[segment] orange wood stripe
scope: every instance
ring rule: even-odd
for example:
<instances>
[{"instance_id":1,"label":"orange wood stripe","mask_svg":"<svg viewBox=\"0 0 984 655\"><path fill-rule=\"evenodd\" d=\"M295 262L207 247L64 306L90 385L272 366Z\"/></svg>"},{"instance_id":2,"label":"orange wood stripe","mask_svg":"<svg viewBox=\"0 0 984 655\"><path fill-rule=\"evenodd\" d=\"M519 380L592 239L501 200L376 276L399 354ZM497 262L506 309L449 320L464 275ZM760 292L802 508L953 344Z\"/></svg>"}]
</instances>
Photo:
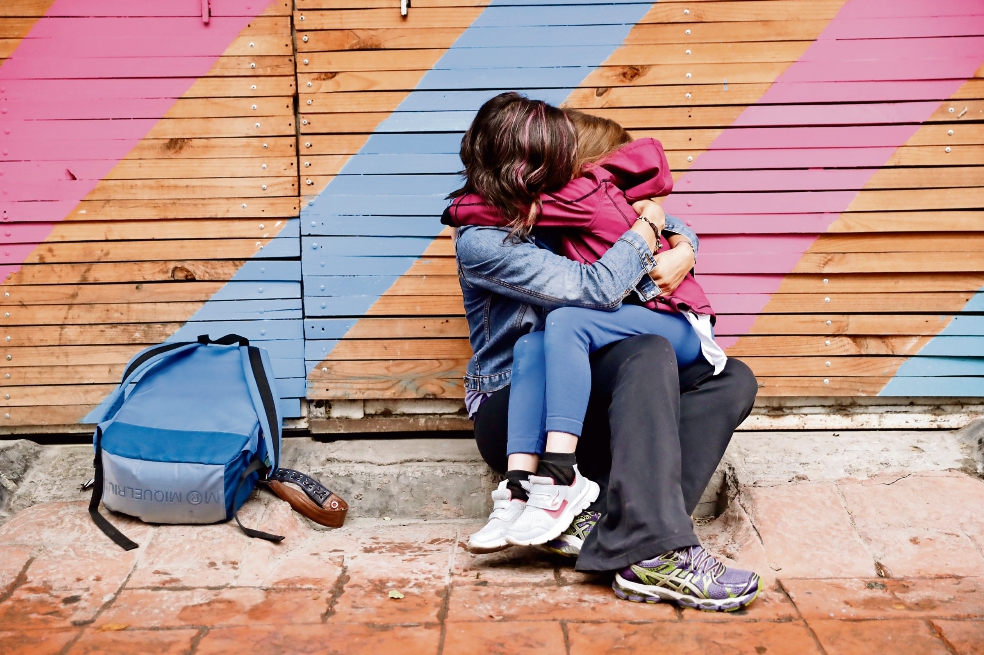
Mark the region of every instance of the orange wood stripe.
<instances>
[{"instance_id":1,"label":"orange wood stripe","mask_svg":"<svg viewBox=\"0 0 984 655\"><path fill-rule=\"evenodd\" d=\"M934 250L933 255L943 255L934 270L944 271L955 270L945 256L950 248L944 241L946 234L933 235L932 231L934 222L947 222L947 213L937 213L933 222L924 223L920 232L903 232L892 237L897 249L902 248L925 254L925 250ZM968 300L963 294L944 293L966 289L969 281L947 276L937 276L934 282L939 293L934 309L945 315L961 311ZM898 173L905 158L898 156L872 177L865 188L883 188L885 181ZM843 232L835 238L842 240L842 252L851 247L850 242L860 238L850 233L850 225L842 225L853 220L856 215L846 214L831 225L830 231ZM902 152L925 140L928 132L939 132L942 128L926 124L898 151ZM922 193L928 197L922 202L934 205L932 209L945 208L949 199L955 194L947 191L937 194ZM977 94L980 81L972 80L963 85L954 95L953 101ZM862 191L847 211L862 211L872 205L872 194ZM767 332L769 323L775 318L764 314L772 308L771 301L755 324L754 332ZM925 338L913 342L900 354L911 356L918 352L929 339ZM937 147L932 155L936 164L944 166L950 163L944 148ZM952 106L961 108L969 105L959 102L943 103L935 115L953 117L948 110ZM807 256L823 251L832 237L821 237L808 251ZM902 314L885 314L886 331L907 318ZM977 288L984 287L984 273L972 277L969 282ZM880 219L877 214L864 215L867 225L877 225ZM891 379L905 358L901 358L894 367L887 368L885 374ZM943 320L935 322L936 332L940 331L950 323L950 315ZM960 124L946 127L954 131L954 135L967 131ZM963 169L939 169L957 177ZM744 347L740 338L735 348ZM780 288L780 294L784 290L785 282Z\"/></svg>"},{"instance_id":2,"label":"orange wood stripe","mask_svg":"<svg viewBox=\"0 0 984 655\"><path fill-rule=\"evenodd\" d=\"M276 235L298 210L295 141L291 98L295 90L290 23L276 3L243 30L205 77L194 84L151 131L92 191L28 258L24 266L5 283L5 333L11 344L30 344L34 351L12 349L7 385L17 385L5 409L12 415L5 425L62 425L76 422L107 394L119 363L147 345L161 342L171 335L263 245ZM64 366L69 352L37 347L77 346L71 353L71 366ZM165 220L147 224L146 219L205 218L213 220ZM56 412L38 412L36 406L61 406Z\"/></svg>"},{"instance_id":3,"label":"orange wood stripe","mask_svg":"<svg viewBox=\"0 0 984 655\"><path fill-rule=\"evenodd\" d=\"M697 68L685 63L684 46L654 46L652 38L644 35L658 25L646 24L673 19L669 14L684 14L675 7L653 6L646 18L633 28L622 45L572 93L566 104L621 121L633 128L636 115L643 125L729 125L747 106L756 102L789 64L798 59L844 2L840 0L823 2L817 9L825 19L809 22L794 41L784 43L767 56L769 48L758 45L741 46L731 50L731 59L722 57L728 46L707 46L704 62L729 61L725 64L697 62ZM337 132L363 132L373 123L372 114L382 103L403 95L385 91L392 88L407 88L406 71L380 71L380 62L394 62L386 67L397 68L397 52L381 50L375 53L356 52L338 53L323 61L342 62L350 69L363 67L364 71L338 73L327 79L308 79L313 87L327 84L333 89L360 92L328 97L327 102L320 102L321 93L311 97L312 114L300 129L323 133L322 123ZM409 297L388 290L366 314L371 315L416 315L463 312L456 279L450 278L443 281L449 287L445 295ZM682 107L683 87L654 87L650 84L681 84L690 70L704 70L708 76L725 76L739 84L744 74L752 83L738 85L737 94L729 96L727 105L710 108L698 107L696 114ZM309 398L345 397L400 397L422 380L373 383L371 389L358 390L355 386L335 387L329 392L316 384L312 373ZM696 156L720 134L721 129L691 129L684 131L668 131L659 135L666 147L686 150L674 159L674 167L686 168L685 157ZM759 3L741 3L742 12L733 13L720 2L711 7L726 20L753 20ZM338 170L337 161L329 159L312 164L317 188L323 188ZM327 36L322 32L323 49L359 46L358 40L337 33ZM427 372L429 383L442 393L460 394L458 387L446 387L437 378L455 378L450 372ZM386 345L367 341L359 347L364 359L386 358ZM715 88L695 86L701 97L693 100L694 104L713 104L724 95ZM436 239L425 253L425 257L454 255L449 240ZM351 347L343 340L316 371L337 360L348 359ZM325 137L310 136L311 155L329 151ZM360 35L380 45L398 29ZM427 50L417 50L398 67L411 67L413 57L420 57ZM407 276L425 275L417 263L408 271ZM673 58L677 50L681 63L654 63ZM360 64L360 56L375 65ZM794 3L781 3L785 12ZM344 12L330 12L333 16L344 17ZM300 81L300 90L304 92L306 81ZM318 115L313 112L343 112Z\"/></svg>"},{"instance_id":4,"label":"orange wood stripe","mask_svg":"<svg viewBox=\"0 0 984 655\"><path fill-rule=\"evenodd\" d=\"M414 69L401 71L396 79L389 83L385 79L372 85L373 90L393 90L388 93L380 94L373 113L350 113L332 116L330 121L322 121L314 109L314 105L343 103L347 100L335 100L334 92L346 90L337 79L346 80L350 77L357 86L360 73L346 73L344 68L330 68L329 72L318 72L320 60L328 55L307 55L298 64L299 114L302 120L301 131L305 136L300 155L321 154L325 151L313 144L325 141L324 133L356 133L345 144L346 154L358 152L383 120L390 115L418 84L425 73L434 66L443 54L484 9L488 0L479 0L474 8L455 9L457 23L445 28L443 38L428 50L398 53L401 60L411 57L415 65ZM325 17L326 12L307 12L304 22L300 20L300 13L295 16L295 24L298 28L298 43L302 44L309 30L317 30L326 20L330 27L343 27L344 20L352 20L358 28L375 27L377 19L369 15L376 10L356 10L349 19L343 17L341 12L331 12ZM401 19L400 27L430 28L441 22L428 13L415 11L405 19ZM301 191L304 199L317 197L331 180L305 175L305 180L311 179L312 184L304 184ZM328 170L335 172L345 164L348 158L334 160ZM373 56L373 49L359 54ZM374 67L370 77L379 74ZM376 46L371 42L365 42L363 46Z\"/></svg>"}]
</instances>

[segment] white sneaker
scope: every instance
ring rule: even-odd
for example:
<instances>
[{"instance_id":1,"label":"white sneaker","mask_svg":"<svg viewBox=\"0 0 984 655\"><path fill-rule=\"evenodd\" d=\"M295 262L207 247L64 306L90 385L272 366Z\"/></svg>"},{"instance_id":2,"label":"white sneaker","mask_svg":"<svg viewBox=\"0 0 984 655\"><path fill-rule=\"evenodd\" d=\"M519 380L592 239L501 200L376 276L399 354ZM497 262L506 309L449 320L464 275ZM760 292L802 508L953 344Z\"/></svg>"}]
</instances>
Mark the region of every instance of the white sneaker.
<instances>
[{"instance_id":1,"label":"white sneaker","mask_svg":"<svg viewBox=\"0 0 984 655\"><path fill-rule=\"evenodd\" d=\"M486 553L495 552L506 548L510 545L505 539L505 532L522 515L526 505L524 501L516 499L512 499L510 490L506 488L507 481L503 480L491 495L494 502L493 509L488 522L482 529L470 536L467 546L469 551L473 553Z\"/></svg>"},{"instance_id":2,"label":"white sneaker","mask_svg":"<svg viewBox=\"0 0 984 655\"><path fill-rule=\"evenodd\" d=\"M598 484L582 476L574 465L575 477L571 486L556 485L552 478L534 476L530 478L531 488L526 506L521 516L507 530L505 540L511 545L540 545L557 538L568 528L575 517L597 499L600 491Z\"/></svg>"}]
</instances>

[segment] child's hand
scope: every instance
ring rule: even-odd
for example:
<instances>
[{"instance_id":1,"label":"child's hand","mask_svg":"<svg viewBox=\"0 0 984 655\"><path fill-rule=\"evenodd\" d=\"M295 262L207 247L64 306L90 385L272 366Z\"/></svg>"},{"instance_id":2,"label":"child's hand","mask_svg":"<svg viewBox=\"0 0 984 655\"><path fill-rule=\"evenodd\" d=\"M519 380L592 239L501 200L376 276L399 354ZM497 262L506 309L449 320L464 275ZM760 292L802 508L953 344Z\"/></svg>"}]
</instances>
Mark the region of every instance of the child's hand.
<instances>
[{"instance_id":1,"label":"child's hand","mask_svg":"<svg viewBox=\"0 0 984 655\"><path fill-rule=\"evenodd\" d=\"M647 199L635 202L632 207L640 217L647 219L662 231L665 226L666 216L661 206L652 200Z\"/></svg>"}]
</instances>

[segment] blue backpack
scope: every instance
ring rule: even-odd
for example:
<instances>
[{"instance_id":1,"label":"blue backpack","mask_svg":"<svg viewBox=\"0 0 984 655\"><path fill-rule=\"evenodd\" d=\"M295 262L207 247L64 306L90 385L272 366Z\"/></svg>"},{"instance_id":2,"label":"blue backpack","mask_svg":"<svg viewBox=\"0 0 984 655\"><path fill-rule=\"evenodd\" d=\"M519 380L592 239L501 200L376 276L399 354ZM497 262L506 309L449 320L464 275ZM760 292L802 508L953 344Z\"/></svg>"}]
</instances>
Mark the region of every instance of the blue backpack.
<instances>
[{"instance_id":1,"label":"blue backpack","mask_svg":"<svg viewBox=\"0 0 984 655\"><path fill-rule=\"evenodd\" d=\"M98 527L126 551L138 547L97 511L101 500L108 509L152 523L213 523L234 518L247 535L279 542L283 537L245 528L236 514L260 479L270 479L280 466L281 418L276 400L277 394L268 353L235 334L214 341L204 334L195 342L168 343L146 349L129 361L121 383L95 413L95 474L89 512Z\"/></svg>"}]
</instances>

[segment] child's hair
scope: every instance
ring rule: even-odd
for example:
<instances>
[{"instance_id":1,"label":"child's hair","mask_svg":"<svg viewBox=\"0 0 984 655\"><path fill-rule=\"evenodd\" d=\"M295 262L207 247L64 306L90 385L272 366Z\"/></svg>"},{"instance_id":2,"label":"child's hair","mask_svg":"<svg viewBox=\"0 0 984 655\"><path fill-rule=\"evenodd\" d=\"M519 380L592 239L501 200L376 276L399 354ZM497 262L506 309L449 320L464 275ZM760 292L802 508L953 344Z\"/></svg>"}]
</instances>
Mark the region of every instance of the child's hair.
<instances>
[{"instance_id":1,"label":"child's hair","mask_svg":"<svg viewBox=\"0 0 984 655\"><path fill-rule=\"evenodd\" d=\"M576 174L577 140L574 126L565 111L538 100L531 100L515 92L507 92L494 97L481 107L461 142L460 156L464 166L465 183L463 187L451 193L449 199L474 192L502 212L509 221L512 238L526 236L535 224L539 207L539 195L563 188Z\"/></svg>"},{"instance_id":2,"label":"child's hair","mask_svg":"<svg viewBox=\"0 0 984 655\"><path fill-rule=\"evenodd\" d=\"M575 126L577 138L577 157L575 173L580 174L587 166L600 160L633 140L627 131L618 123L612 120L592 115L573 109L567 109L566 113Z\"/></svg>"}]
</instances>

